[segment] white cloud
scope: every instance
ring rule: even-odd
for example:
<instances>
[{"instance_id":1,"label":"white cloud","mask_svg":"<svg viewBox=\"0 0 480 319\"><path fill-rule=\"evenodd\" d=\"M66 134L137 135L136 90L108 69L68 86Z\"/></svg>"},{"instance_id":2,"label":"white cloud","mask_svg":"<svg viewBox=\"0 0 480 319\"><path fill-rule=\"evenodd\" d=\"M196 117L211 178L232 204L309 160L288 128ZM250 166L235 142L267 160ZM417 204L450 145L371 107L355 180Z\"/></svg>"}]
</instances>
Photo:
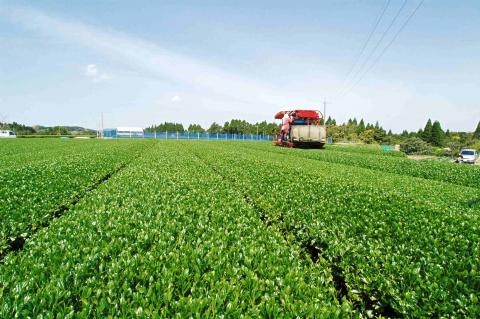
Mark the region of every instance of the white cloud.
<instances>
[{"instance_id":1,"label":"white cloud","mask_svg":"<svg viewBox=\"0 0 480 319\"><path fill-rule=\"evenodd\" d=\"M93 81L93 82L97 82L95 83L106 81L111 79L112 78L109 74L103 73L101 73L101 74L94 78Z\"/></svg>"},{"instance_id":2,"label":"white cloud","mask_svg":"<svg viewBox=\"0 0 480 319\"><path fill-rule=\"evenodd\" d=\"M97 83L111 79L111 77L108 73L100 72L96 64L88 64L85 68L85 75L90 78L91 78L92 82Z\"/></svg>"},{"instance_id":3,"label":"white cloud","mask_svg":"<svg viewBox=\"0 0 480 319\"><path fill-rule=\"evenodd\" d=\"M94 77L98 75L98 69L96 65L94 64L91 64L87 65L85 70L85 74L90 77Z\"/></svg>"},{"instance_id":4,"label":"white cloud","mask_svg":"<svg viewBox=\"0 0 480 319\"><path fill-rule=\"evenodd\" d=\"M178 82L189 85L194 88L202 90L206 94L213 94L220 98L228 98L233 101L242 102L249 108L258 110L260 106L270 116L286 105L293 105L301 103L303 99L292 99L292 96L286 96L285 92L277 90L264 83L228 72L190 57L178 54L165 49L158 45L116 32L102 30L80 23L57 18L32 9L20 7L14 7L8 11L8 16L14 21L34 31L65 39L76 44L91 48L114 60L119 61L142 72L148 76L152 75L162 78L166 77Z\"/></svg>"},{"instance_id":5,"label":"white cloud","mask_svg":"<svg viewBox=\"0 0 480 319\"><path fill-rule=\"evenodd\" d=\"M171 100L173 102L180 102L182 99L180 96L176 95L172 97Z\"/></svg>"}]
</instances>

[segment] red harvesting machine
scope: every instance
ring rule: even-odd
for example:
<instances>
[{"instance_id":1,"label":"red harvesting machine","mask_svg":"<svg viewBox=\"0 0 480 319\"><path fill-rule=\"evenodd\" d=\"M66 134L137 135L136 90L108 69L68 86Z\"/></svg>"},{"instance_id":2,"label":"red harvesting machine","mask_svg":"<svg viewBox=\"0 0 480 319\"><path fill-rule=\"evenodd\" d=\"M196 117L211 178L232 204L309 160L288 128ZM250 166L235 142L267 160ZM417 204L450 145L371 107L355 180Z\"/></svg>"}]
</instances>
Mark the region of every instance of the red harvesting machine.
<instances>
[{"instance_id":1,"label":"red harvesting machine","mask_svg":"<svg viewBox=\"0 0 480 319\"><path fill-rule=\"evenodd\" d=\"M326 127L321 125L321 121L324 117L320 111L314 110L294 110L290 111L281 111L275 114L275 119L283 120L280 134L275 137L275 145L290 147L311 147L322 148L326 142Z\"/></svg>"}]
</instances>

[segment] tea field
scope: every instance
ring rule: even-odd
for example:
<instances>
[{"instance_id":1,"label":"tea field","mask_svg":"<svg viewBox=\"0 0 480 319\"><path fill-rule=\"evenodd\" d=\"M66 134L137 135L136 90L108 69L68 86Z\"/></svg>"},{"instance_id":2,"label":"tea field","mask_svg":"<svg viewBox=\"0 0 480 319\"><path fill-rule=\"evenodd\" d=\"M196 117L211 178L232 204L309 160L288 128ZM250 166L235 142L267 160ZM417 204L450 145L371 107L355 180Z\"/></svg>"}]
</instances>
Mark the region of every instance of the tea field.
<instances>
[{"instance_id":1,"label":"tea field","mask_svg":"<svg viewBox=\"0 0 480 319\"><path fill-rule=\"evenodd\" d=\"M369 318L480 317L480 167L443 163L410 161L399 153L364 147L327 146L324 150L283 149L264 142L141 140L18 140L0 140L0 223L0 318L40 317L44 318L139 317L143 318L234 317Z\"/></svg>"}]
</instances>

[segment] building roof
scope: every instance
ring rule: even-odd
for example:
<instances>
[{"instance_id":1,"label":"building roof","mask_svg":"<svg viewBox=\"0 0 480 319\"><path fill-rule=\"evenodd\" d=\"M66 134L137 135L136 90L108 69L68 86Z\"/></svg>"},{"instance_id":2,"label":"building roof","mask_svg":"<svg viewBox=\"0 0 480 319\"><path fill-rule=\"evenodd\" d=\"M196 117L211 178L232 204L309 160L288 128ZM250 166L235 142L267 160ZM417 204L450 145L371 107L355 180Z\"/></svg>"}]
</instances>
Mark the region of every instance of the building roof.
<instances>
[{"instance_id":1,"label":"building roof","mask_svg":"<svg viewBox=\"0 0 480 319\"><path fill-rule=\"evenodd\" d=\"M117 131L128 132L143 132L143 128L139 127L117 127L116 129Z\"/></svg>"}]
</instances>

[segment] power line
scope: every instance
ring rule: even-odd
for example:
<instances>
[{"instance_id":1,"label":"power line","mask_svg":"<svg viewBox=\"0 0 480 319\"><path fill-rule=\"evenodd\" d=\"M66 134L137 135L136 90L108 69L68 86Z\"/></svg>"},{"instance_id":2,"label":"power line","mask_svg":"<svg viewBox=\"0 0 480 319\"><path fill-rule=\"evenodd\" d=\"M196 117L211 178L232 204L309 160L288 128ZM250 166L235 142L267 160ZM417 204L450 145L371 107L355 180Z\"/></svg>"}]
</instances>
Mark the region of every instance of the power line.
<instances>
[{"instance_id":1,"label":"power line","mask_svg":"<svg viewBox=\"0 0 480 319\"><path fill-rule=\"evenodd\" d=\"M365 71L360 77L354 84L351 88L352 90L359 83L370 70L374 68L375 65L379 62L381 58L393 43L402 31L420 8L424 1L425 0L421 0L417 6L408 17L392 38L390 42L384 47L382 51L377 57L374 61Z\"/></svg>"},{"instance_id":2,"label":"power line","mask_svg":"<svg viewBox=\"0 0 480 319\"><path fill-rule=\"evenodd\" d=\"M390 0L388 0L384 6L383 7L378 17L377 18L375 23L361 49L356 58L352 64L343 81L342 82L342 90L345 83L357 65L366 48L370 41L385 13L390 3Z\"/></svg>"},{"instance_id":3,"label":"power line","mask_svg":"<svg viewBox=\"0 0 480 319\"><path fill-rule=\"evenodd\" d=\"M363 72L365 67L372 57L382 42L383 40L394 24L406 5L408 1L409 0L405 0L402 5L399 9L391 22L383 33L373 49L372 49L367 57L363 62L361 66L357 71L351 80L355 80L360 73ZM348 92L350 91L353 86L351 86L345 90L342 95L343 96Z\"/></svg>"}]
</instances>

